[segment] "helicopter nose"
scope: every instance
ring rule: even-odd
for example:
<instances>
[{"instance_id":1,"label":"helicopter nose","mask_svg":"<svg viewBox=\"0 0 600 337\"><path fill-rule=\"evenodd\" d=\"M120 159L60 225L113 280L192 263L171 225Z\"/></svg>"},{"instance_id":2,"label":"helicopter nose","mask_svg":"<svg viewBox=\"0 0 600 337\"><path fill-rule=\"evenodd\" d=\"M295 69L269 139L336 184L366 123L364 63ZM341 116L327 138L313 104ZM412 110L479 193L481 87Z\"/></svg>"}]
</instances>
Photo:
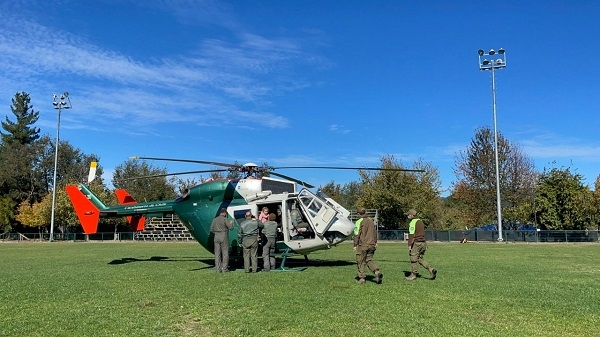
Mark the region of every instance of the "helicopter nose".
<instances>
[{"instance_id":1,"label":"helicopter nose","mask_svg":"<svg viewBox=\"0 0 600 337\"><path fill-rule=\"evenodd\" d=\"M355 226L353 222L348 219L344 218L340 218L331 226L330 231L336 231L346 236L348 236L352 234L354 230Z\"/></svg>"}]
</instances>

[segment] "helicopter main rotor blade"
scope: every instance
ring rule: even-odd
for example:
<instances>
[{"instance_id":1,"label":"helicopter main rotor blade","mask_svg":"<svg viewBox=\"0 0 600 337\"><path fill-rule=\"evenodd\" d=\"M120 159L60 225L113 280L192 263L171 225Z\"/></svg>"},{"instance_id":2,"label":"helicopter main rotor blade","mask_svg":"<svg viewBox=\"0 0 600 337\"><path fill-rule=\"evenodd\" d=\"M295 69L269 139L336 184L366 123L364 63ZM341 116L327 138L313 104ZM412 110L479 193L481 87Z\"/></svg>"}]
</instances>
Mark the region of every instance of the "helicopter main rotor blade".
<instances>
[{"instance_id":1,"label":"helicopter main rotor blade","mask_svg":"<svg viewBox=\"0 0 600 337\"><path fill-rule=\"evenodd\" d=\"M232 168L236 168L240 166L241 165L236 165L224 163L207 161L194 160L182 159L167 158L149 157L132 156L129 158L134 159L151 160L164 161L183 162L196 163L212 165L229 167Z\"/></svg>"},{"instance_id":2,"label":"helicopter main rotor blade","mask_svg":"<svg viewBox=\"0 0 600 337\"><path fill-rule=\"evenodd\" d=\"M150 178L161 177L177 175L183 175L201 173L202 173L225 172L229 170L225 169L217 169L215 170L200 170L192 171L180 172L170 173L151 175L128 178L127 178L116 180L115 181L117 182L134 180L139 179L145 179Z\"/></svg>"},{"instance_id":3,"label":"helicopter main rotor blade","mask_svg":"<svg viewBox=\"0 0 600 337\"><path fill-rule=\"evenodd\" d=\"M392 171L413 172L425 172L425 170L415 169L404 169L384 168L362 167L339 167L317 166L291 166L289 167L274 167L271 169L325 169L348 170L365 170L388 171Z\"/></svg>"},{"instance_id":4,"label":"helicopter main rotor blade","mask_svg":"<svg viewBox=\"0 0 600 337\"><path fill-rule=\"evenodd\" d=\"M295 182L308 188L314 188L314 186L310 184L305 182L288 176L270 171L269 172L265 172L271 175L274 175L291 181Z\"/></svg>"}]
</instances>

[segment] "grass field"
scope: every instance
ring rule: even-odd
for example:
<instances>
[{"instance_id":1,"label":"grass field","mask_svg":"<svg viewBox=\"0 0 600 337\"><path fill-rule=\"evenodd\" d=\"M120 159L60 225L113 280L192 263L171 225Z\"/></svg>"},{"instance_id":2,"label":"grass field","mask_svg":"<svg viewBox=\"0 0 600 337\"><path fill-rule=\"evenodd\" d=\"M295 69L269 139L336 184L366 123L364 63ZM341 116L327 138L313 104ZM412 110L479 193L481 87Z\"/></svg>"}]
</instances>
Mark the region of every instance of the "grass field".
<instances>
[{"instance_id":1,"label":"grass field","mask_svg":"<svg viewBox=\"0 0 600 337\"><path fill-rule=\"evenodd\" d=\"M0 243L0 336L399 336L403 335L440 336L600 336L600 244L485 244L431 243L426 258L439 272L437 281L427 280L428 273L421 268L422 277L413 282L404 280L404 273L410 269L405 243L382 243L374 256L385 276L383 285L376 285L371 277L365 285L355 284L356 267L350 243L308 256L315 263L303 272L279 272L248 274L241 272L218 274L213 271L212 256L196 243Z\"/></svg>"}]
</instances>

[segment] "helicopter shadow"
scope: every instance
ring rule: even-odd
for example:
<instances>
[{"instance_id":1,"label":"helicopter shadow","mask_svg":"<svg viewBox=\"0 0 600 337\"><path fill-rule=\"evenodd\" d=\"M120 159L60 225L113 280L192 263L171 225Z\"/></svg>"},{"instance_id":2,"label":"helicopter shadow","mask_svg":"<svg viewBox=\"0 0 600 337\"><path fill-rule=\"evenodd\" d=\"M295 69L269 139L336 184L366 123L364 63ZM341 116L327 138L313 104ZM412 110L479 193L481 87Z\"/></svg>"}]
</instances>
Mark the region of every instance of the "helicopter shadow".
<instances>
[{"instance_id":1,"label":"helicopter shadow","mask_svg":"<svg viewBox=\"0 0 600 337\"><path fill-rule=\"evenodd\" d=\"M356 262L352 261L336 260L313 260L302 258L287 258L285 262L285 266L290 268L303 267L338 267L345 266L356 265ZM192 269L194 271L209 269L214 269L215 266L214 259L199 259L198 261L201 263L206 264L206 266L198 268ZM230 263L231 261L231 267L236 268L243 268L243 257L232 257ZM262 259L259 255L259 261L258 265L262 267ZM277 261L277 265L279 266L282 260L278 258Z\"/></svg>"},{"instance_id":2,"label":"helicopter shadow","mask_svg":"<svg viewBox=\"0 0 600 337\"><path fill-rule=\"evenodd\" d=\"M183 258L173 259L169 257L163 256L153 256L149 258L133 258L129 257L113 260L107 263L110 265L119 265L137 262L172 262L193 261L198 259L191 257L187 258Z\"/></svg>"},{"instance_id":3,"label":"helicopter shadow","mask_svg":"<svg viewBox=\"0 0 600 337\"><path fill-rule=\"evenodd\" d=\"M172 258L165 256L152 256L148 258L140 258L126 257L108 262L109 265L122 265L131 263L150 262L185 262L196 261L206 266L204 266L192 269L189 271L197 271L201 270L214 269L215 265L213 258L200 258L194 257ZM287 267L337 267L355 265L356 261L336 260L313 260L302 258L290 258L286 258L285 265ZM243 257L231 257L231 266L235 268L243 268ZM281 259L277 259L278 264L280 264L282 260ZM262 266L262 261L258 263ZM259 261L263 260L259 257Z\"/></svg>"}]
</instances>

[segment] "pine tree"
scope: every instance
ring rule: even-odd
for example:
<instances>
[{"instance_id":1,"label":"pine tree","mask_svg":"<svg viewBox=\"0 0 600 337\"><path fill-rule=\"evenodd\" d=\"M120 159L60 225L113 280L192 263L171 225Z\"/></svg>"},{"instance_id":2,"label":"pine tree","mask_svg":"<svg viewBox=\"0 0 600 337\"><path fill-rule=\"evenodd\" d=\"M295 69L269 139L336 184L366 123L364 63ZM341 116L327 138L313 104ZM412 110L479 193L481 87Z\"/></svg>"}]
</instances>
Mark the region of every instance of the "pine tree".
<instances>
[{"instance_id":1,"label":"pine tree","mask_svg":"<svg viewBox=\"0 0 600 337\"><path fill-rule=\"evenodd\" d=\"M0 132L3 145L9 146L15 143L23 145L30 145L40 138L40 128L31 127L39 118L39 112L34 111L33 107L30 103L31 99L28 93L24 92L19 93L17 92L12 100L11 111L16 116L16 121L12 121L6 116L4 122L0 122L2 127L7 133Z\"/></svg>"}]
</instances>

